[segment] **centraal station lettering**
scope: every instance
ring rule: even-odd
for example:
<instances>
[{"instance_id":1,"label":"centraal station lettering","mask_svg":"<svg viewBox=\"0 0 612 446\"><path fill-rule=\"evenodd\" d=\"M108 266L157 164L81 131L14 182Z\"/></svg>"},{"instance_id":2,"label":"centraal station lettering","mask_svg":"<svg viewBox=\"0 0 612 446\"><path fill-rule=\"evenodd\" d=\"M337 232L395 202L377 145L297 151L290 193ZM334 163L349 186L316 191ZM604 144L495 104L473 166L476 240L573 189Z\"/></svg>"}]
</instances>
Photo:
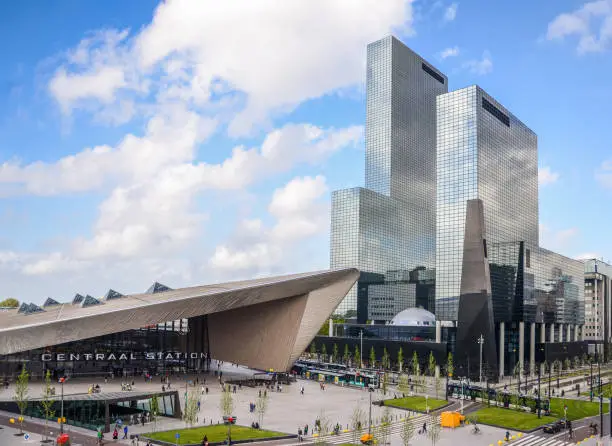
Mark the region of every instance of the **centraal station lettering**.
<instances>
[{"instance_id":1,"label":"centraal station lettering","mask_svg":"<svg viewBox=\"0 0 612 446\"><path fill-rule=\"evenodd\" d=\"M145 360L169 360L192 359L207 359L207 353L162 352L155 352L135 353L130 353L46 353L41 355L42 361L55 361L59 362L70 361L88 361L92 360L99 361L112 361Z\"/></svg>"}]
</instances>

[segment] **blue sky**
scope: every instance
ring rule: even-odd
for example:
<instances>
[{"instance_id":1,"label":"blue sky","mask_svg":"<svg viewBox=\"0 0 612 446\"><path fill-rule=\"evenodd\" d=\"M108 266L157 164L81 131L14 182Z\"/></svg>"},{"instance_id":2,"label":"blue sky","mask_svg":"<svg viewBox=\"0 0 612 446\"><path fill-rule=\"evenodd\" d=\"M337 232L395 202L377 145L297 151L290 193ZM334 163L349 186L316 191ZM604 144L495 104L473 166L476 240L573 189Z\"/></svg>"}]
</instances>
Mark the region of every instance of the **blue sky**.
<instances>
[{"instance_id":1,"label":"blue sky","mask_svg":"<svg viewBox=\"0 0 612 446\"><path fill-rule=\"evenodd\" d=\"M0 69L0 296L41 302L48 296L67 300L77 292L101 296L110 286L122 292L142 291L155 280L177 286L328 267L329 257L329 191L363 184L364 67L366 43L392 33L448 75L451 90L478 83L539 135L541 245L567 255L612 258L612 244L607 231L612 180L612 153L608 131L612 118L612 0L535 2L361 0L315 1L200 1L140 2L58 0L52 4L3 3L0 9L1 64Z\"/></svg>"}]
</instances>

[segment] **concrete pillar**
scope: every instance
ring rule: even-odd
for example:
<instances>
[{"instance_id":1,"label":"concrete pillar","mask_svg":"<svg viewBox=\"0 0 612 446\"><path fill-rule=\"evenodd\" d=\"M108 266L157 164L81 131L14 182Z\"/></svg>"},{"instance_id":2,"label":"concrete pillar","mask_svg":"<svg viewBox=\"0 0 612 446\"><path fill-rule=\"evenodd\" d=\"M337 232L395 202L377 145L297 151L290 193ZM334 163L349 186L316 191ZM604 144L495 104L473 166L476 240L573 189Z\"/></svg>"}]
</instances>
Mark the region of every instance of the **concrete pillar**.
<instances>
[{"instance_id":1,"label":"concrete pillar","mask_svg":"<svg viewBox=\"0 0 612 446\"><path fill-rule=\"evenodd\" d=\"M558 342L562 343L564 340L564 324L559 324L558 337Z\"/></svg>"},{"instance_id":2,"label":"concrete pillar","mask_svg":"<svg viewBox=\"0 0 612 446\"><path fill-rule=\"evenodd\" d=\"M571 332L571 324L567 324L566 342L570 342L572 341Z\"/></svg>"},{"instance_id":3,"label":"concrete pillar","mask_svg":"<svg viewBox=\"0 0 612 446\"><path fill-rule=\"evenodd\" d=\"M525 328L523 320L519 323L519 359L518 359L520 366L520 374L522 377L525 363L525 338L524 340L525 334Z\"/></svg>"},{"instance_id":4,"label":"concrete pillar","mask_svg":"<svg viewBox=\"0 0 612 446\"><path fill-rule=\"evenodd\" d=\"M329 323L329 335L330 337L334 336L334 323L332 318L330 316Z\"/></svg>"},{"instance_id":5,"label":"concrete pillar","mask_svg":"<svg viewBox=\"0 0 612 446\"><path fill-rule=\"evenodd\" d=\"M555 324L553 323L551 323L550 328L550 338L549 342L552 343L556 342L555 341Z\"/></svg>"},{"instance_id":6,"label":"concrete pillar","mask_svg":"<svg viewBox=\"0 0 612 446\"><path fill-rule=\"evenodd\" d=\"M500 321L499 328L499 374L500 378L504 378L505 352L505 323Z\"/></svg>"},{"instance_id":7,"label":"concrete pillar","mask_svg":"<svg viewBox=\"0 0 612 446\"><path fill-rule=\"evenodd\" d=\"M435 367L435 377L438 378L440 377L440 367L441 366L437 365Z\"/></svg>"},{"instance_id":8,"label":"concrete pillar","mask_svg":"<svg viewBox=\"0 0 612 446\"><path fill-rule=\"evenodd\" d=\"M544 323L541 324L540 337L540 343L545 343L546 341L546 324Z\"/></svg>"},{"instance_id":9,"label":"concrete pillar","mask_svg":"<svg viewBox=\"0 0 612 446\"><path fill-rule=\"evenodd\" d=\"M577 323L574 327L574 342L579 341L579 326Z\"/></svg>"},{"instance_id":10,"label":"concrete pillar","mask_svg":"<svg viewBox=\"0 0 612 446\"><path fill-rule=\"evenodd\" d=\"M530 366L529 371L530 369L530 374L532 377L535 373L535 349L536 341L535 343L536 333L536 326L535 322L532 322L530 328Z\"/></svg>"},{"instance_id":11,"label":"concrete pillar","mask_svg":"<svg viewBox=\"0 0 612 446\"><path fill-rule=\"evenodd\" d=\"M584 325L580 325L580 330L581 340L584 341L585 339L585 334Z\"/></svg>"},{"instance_id":12,"label":"concrete pillar","mask_svg":"<svg viewBox=\"0 0 612 446\"><path fill-rule=\"evenodd\" d=\"M436 343L441 343L441 321L436 321L436 330L435 334L436 338Z\"/></svg>"}]
</instances>

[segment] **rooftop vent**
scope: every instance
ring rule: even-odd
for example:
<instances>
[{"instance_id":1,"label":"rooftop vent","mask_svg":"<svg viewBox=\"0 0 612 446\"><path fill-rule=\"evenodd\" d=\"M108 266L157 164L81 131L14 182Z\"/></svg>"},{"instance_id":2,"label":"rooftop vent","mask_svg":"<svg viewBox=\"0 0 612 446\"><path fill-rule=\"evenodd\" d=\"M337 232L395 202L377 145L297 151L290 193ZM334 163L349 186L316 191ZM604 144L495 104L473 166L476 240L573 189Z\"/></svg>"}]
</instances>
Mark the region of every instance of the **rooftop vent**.
<instances>
[{"instance_id":1,"label":"rooftop vent","mask_svg":"<svg viewBox=\"0 0 612 446\"><path fill-rule=\"evenodd\" d=\"M100 305L101 303L99 300L89 295L87 295L83 300L81 304L81 307L85 308L86 307L97 305Z\"/></svg>"},{"instance_id":2,"label":"rooftop vent","mask_svg":"<svg viewBox=\"0 0 612 446\"><path fill-rule=\"evenodd\" d=\"M109 301L107 300L111 300L120 298L125 297L124 295L112 289L109 289L107 293L105 295L103 299Z\"/></svg>"},{"instance_id":3,"label":"rooftop vent","mask_svg":"<svg viewBox=\"0 0 612 446\"><path fill-rule=\"evenodd\" d=\"M43 305L43 307L47 307L56 305L60 305L60 303L54 299L50 298L47 298Z\"/></svg>"},{"instance_id":4,"label":"rooftop vent","mask_svg":"<svg viewBox=\"0 0 612 446\"><path fill-rule=\"evenodd\" d=\"M156 282L150 286L147 290L146 293L148 294L152 294L159 293L172 290L172 289L158 282Z\"/></svg>"},{"instance_id":5,"label":"rooftop vent","mask_svg":"<svg viewBox=\"0 0 612 446\"><path fill-rule=\"evenodd\" d=\"M84 296L81 295L77 293L74 297L72 303L73 304L79 304L84 300Z\"/></svg>"}]
</instances>

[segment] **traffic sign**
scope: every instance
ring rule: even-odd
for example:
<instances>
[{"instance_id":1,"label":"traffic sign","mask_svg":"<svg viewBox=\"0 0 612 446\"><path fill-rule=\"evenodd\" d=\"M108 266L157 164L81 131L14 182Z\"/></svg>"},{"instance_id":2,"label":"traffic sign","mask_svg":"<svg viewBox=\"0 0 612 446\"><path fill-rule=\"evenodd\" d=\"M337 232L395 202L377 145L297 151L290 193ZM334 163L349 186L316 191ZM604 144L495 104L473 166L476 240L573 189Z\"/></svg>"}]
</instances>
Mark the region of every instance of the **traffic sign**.
<instances>
[{"instance_id":1,"label":"traffic sign","mask_svg":"<svg viewBox=\"0 0 612 446\"><path fill-rule=\"evenodd\" d=\"M177 432L175 435L175 438L178 439L180 438L180 433Z\"/></svg>"},{"instance_id":2,"label":"traffic sign","mask_svg":"<svg viewBox=\"0 0 612 446\"><path fill-rule=\"evenodd\" d=\"M25 433L24 436L24 440L28 440L30 439L30 435L27 433Z\"/></svg>"}]
</instances>

